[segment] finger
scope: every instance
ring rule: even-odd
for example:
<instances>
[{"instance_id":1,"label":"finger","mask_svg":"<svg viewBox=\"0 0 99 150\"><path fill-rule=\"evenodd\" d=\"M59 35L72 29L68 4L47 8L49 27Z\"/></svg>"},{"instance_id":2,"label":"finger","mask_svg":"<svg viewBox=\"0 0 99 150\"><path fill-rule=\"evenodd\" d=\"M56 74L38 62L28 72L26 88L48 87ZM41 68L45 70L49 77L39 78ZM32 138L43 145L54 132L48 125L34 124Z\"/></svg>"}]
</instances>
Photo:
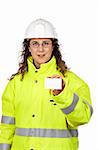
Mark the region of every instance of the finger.
<instances>
[{"instance_id":1,"label":"finger","mask_svg":"<svg viewBox=\"0 0 99 150\"><path fill-rule=\"evenodd\" d=\"M62 78L62 76L60 75L54 74L56 75L52 75L52 78Z\"/></svg>"}]
</instances>

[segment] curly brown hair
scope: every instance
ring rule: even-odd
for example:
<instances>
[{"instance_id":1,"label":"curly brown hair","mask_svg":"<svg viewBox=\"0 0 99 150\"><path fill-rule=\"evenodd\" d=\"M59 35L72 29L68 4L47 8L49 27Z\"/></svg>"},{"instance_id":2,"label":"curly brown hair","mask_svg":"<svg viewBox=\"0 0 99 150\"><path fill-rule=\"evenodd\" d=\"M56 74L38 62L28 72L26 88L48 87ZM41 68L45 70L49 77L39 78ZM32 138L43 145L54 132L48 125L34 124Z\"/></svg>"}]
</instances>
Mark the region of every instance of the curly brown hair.
<instances>
[{"instance_id":1,"label":"curly brown hair","mask_svg":"<svg viewBox=\"0 0 99 150\"><path fill-rule=\"evenodd\" d=\"M28 68L27 59L30 55L31 57L31 54L29 50L30 40L32 39L24 39L23 44L23 49L20 56L21 58L21 62L19 62L19 68L17 72L18 73L12 74L12 77L11 75L10 80L14 78L15 75L21 74L22 76L21 80L23 80L25 72L28 72ZM56 59L57 68L55 68L60 70L60 71L63 75L63 77L68 69L67 64L66 66L65 61L62 60L62 56L60 51L60 47L58 43L58 40L54 38L55 39L51 38L52 43L53 47L52 57L54 55Z\"/></svg>"}]
</instances>

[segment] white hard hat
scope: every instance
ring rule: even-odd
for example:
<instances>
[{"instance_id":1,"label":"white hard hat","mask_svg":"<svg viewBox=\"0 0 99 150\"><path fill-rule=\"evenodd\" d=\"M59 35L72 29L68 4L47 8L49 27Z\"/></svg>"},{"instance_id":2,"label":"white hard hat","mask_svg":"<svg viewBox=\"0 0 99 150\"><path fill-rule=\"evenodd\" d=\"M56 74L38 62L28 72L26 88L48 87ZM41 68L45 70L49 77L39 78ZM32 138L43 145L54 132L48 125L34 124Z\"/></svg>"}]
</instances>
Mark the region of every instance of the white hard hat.
<instances>
[{"instance_id":1,"label":"white hard hat","mask_svg":"<svg viewBox=\"0 0 99 150\"><path fill-rule=\"evenodd\" d=\"M25 38L57 38L57 33L56 35L55 29L51 23L43 19L38 19L36 20L31 23L30 24L27 28L25 34Z\"/></svg>"}]
</instances>

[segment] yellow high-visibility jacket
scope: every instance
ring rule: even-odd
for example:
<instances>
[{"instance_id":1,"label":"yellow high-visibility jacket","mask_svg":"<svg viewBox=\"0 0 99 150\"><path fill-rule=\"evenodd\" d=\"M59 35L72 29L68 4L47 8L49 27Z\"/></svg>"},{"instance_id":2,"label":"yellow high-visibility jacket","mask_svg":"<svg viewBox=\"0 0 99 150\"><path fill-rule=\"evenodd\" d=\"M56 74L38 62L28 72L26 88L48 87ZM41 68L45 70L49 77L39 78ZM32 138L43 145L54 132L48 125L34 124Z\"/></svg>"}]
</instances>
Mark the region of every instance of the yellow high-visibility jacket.
<instances>
[{"instance_id":1,"label":"yellow high-visibility jacket","mask_svg":"<svg viewBox=\"0 0 99 150\"><path fill-rule=\"evenodd\" d=\"M2 116L0 128L0 150L78 150L78 129L77 131L78 126L89 122L91 116L93 111L91 104L90 92L87 84L75 74L72 72L68 71L63 78L65 83L65 87L59 95L55 96L49 93L49 89L46 89L44 85L45 79L47 77L52 76L55 74L61 75L60 71L57 69L56 60L54 55L51 60L46 63L41 65L40 69L36 69L32 62L34 62L30 56L28 59L28 71L25 75L23 80L21 82L21 75L16 75L13 79L9 81L6 87L2 96Z\"/></svg>"}]
</instances>

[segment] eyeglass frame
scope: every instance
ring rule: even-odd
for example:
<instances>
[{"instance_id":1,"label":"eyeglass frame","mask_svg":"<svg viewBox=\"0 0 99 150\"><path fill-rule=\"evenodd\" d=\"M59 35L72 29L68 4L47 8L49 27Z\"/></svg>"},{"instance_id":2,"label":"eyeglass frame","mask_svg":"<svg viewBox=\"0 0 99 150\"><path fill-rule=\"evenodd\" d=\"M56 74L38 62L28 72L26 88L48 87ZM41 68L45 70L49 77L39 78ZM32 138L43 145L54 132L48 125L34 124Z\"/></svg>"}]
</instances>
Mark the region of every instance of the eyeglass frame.
<instances>
[{"instance_id":1,"label":"eyeglass frame","mask_svg":"<svg viewBox=\"0 0 99 150\"><path fill-rule=\"evenodd\" d=\"M30 42L30 46L33 48L39 48L40 46L41 44L44 49L45 48L49 48L50 46L51 44L52 46L52 42L48 41L43 41L42 44L38 43L40 42L34 41L33 40L31 44ZM48 45L43 45L46 43L50 44ZM33 45L33 42L34 42L35 45ZM37 44L38 45L36 45L36 44Z\"/></svg>"}]
</instances>

